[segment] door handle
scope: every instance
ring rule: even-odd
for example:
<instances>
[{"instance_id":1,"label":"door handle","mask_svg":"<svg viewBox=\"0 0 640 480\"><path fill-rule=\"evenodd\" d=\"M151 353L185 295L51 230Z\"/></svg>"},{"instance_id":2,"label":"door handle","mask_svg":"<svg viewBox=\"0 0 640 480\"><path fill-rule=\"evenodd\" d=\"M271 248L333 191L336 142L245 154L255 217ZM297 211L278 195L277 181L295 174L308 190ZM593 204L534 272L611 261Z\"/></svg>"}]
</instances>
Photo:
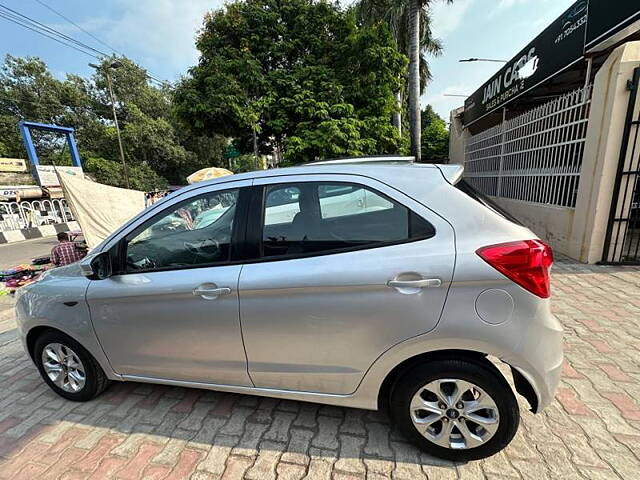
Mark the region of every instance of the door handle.
<instances>
[{"instance_id":1,"label":"door handle","mask_svg":"<svg viewBox=\"0 0 640 480\"><path fill-rule=\"evenodd\" d=\"M196 287L193 291L193 296L201 296L202 298L210 300L222 295L228 295L232 292L231 288L225 287L218 287L214 284L206 284Z\"/></svg>"},{"instance_id":2,"label":"door handle","mask_svg":"<svg viewBox=\"0 0 640 480\"><path fill-rule=\"evenodd\" d=\"M391 280L387 282L387 286L395 288L435 288L440 287L442 283L441 279L435 278L430 279L410 280Z\"/></svg>"}]
</instances>

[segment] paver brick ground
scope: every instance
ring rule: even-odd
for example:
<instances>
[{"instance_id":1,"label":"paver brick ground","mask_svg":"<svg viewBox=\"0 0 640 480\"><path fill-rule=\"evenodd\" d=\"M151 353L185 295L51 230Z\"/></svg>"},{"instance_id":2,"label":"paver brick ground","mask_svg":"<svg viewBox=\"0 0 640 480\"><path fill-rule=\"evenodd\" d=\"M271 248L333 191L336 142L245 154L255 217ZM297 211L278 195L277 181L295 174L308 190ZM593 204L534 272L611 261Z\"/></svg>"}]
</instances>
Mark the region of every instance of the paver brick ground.
<instances>
[{"instance_id":1,"label":"paver brick ground","mask_svg":"<svg viewBox=\"0 0 640 480\"><path fill-rule=\"evenodd\" d=\"M56 396L45 385L22 350L9 309L0 310L0 479L191 479L195 480L266 479L298 480L303 479L508 479L582 478L587 479L640 479L640 268L586 267L562 259L555 268L553 310L565 328L565 362L562 383L554 402L541 416L528 413L524 399L521 404L522 421L519 433L506 451L483 461L460 464L433 459L410 446L381 413L248 396L132 383L114 384L103 396L87 404L71 403Z\"/></svg>"}]
</instances>

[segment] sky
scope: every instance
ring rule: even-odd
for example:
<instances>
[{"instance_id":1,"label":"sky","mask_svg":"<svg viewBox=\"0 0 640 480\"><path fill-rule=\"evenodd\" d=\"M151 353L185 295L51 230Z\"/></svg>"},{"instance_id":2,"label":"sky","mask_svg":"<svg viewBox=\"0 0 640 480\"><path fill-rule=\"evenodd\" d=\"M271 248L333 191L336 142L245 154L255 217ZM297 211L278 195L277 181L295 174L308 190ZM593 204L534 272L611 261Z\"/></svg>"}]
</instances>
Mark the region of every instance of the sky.
<instances>
[{"instance_id":1,"label":"sky","mask_svg":"<svg viewBox=\"0 0 640 480\"><path fill-rule=\"evenodd\" d=\"M33 18L107 53L111 53L109 47L132 58L157 78L170 81L178 80L197 59L198 55L194 45L195 32L201 27L204 14L223 5L223 0L105 0L100 2L81 0L0 0L0 4ZM444 55L430 60L433 79L422 98L423 105L431 104L439 114L448 120L450 110L464 104L464 98L443 95L470 95L501 67L496 63L458 63L459 59L473 57L491 58L508 60L520 50L576 0L455 0L451 6L440 0L434 0L432 10L434 35L444 42ZM14 56L37 56L46 62L54 75L63 79L66 73L89 75L92 69L87 65L95 59L0 18L0 54L2 58L8 53ZM109 46L104 45L47 9L43 4L48 5L64 15Z\"/></svg>"}]
</instances>

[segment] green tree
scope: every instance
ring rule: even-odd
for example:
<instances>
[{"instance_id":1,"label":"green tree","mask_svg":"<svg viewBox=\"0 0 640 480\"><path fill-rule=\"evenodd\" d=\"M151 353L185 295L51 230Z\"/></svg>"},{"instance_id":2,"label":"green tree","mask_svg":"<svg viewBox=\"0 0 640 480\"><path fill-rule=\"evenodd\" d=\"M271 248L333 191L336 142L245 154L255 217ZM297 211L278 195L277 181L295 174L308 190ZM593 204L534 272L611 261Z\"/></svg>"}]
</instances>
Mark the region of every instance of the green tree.
<instances>
[{"instance_id":1,"label":"green tree","mask_svg":"<svg viewBox=\"0 0 640 480\"><path fill-rule=\"evenodd\" d=\"M443 49L439 40L433 38L431 30L431 22L430 7L434 0L360 0L355 8L360 18L365 24L388 23L394 35L398 49L409 57L409 69L407 86L411 151L417 161L421 161L421 119L420 98L427 82L431 77L426 54L439 55ZM394 122L398 127L400 120L396 115ZM443 0L451 4L454 0Z\"/></svg>"},{"instance_id":2,"label":"green tree","mask_svg":"<svg viewBox=\"0 0 640 480\"><path fill-rule=\"evenodd\" d=\"M8 55L0 69L0 136L4 156L26 157L17 124L21 119L74 127L76 132L77 141L86 171L96 174L103 181L113 185L124 186L124 177L120 174L105 174L122 168L104 68L98 69L91 79L69 74L63 81L53 77L44 63L35 57L18 58ZM178 124L173 108L171 87L167 85L158 87L149 83L146 71L125 57L112 57L104 60L103 65L118 61L119 67L111 70L117 110L132 185L146 185L146 177L152 178L151 185L169 181L176 184L185 183L188 175L201 168L223 164L223 151L227 140L218 136L185 132ZM62 138L53 134L34 131L33 138L41 163L70 164L70 156ZM101 162L88 162L89 158L99 158Z\"/></svg>"},{"instance_id":3,"label":"green tree","mask_svg":"<svg viewBox=\"0 0 640 480\"><path fill-rule=\"evenodd\" d=\"M446 123L433 109L430 104L425 109L422 113L422 159L428 161L441 160L448 157L449 139L449 132Z\"/></svg>"},{"instance_id":4,"label":"green tree","mask_svg":"<svg viewBox=\"0 0 640 480\"><path fill-rule=\"evenodd\" d=\"M64 124L77 113L78 108L86 108L81 92L77 91L77 86L73 81L66 82L55 79L41 60L32 57L18 58L7 55L4 63L0 68L0 136L9 155L17 157L24 157L24 150L17 124L20 120L32 120L47 123ZM59 148L53 135L35 131L33 137L41 157L45 164L54 152Z\"/></svg>"},{"instance_id":5,"label":"green tree","mask_svg":"<svg viewBox=\"0 0 640 480\"><path fill-rule=\"evenodd\" d=\"M196 43L200 56L199 62L177 88L175 95L176 110L185 125L197 134L212 132L241 139L252 136L254 154L261 152L283 151L286 162L297 163L332 156L398 152L401 144L400 136L387 121L395 107L394 92L398 90L406 60L397 51L388 29L382 25L358 28L352 15L329 2L309 0L247 0L230 4L208 16ZM243 148L247 143L239 140L238 147Z\"/></svg>"},{"instance_id":6,"label":"green tree","mask_svg":"<svg viewBox=\"0 0 640 480\"><path fill-rule=\"evenodd\" d=\"M120 186L124 186L124 169L121 163L97 157L89 157L85 159L85 171L98 182L109 185ZM163 189L167 187L167 181L152 170L149 166L143 164L141 165L133 165L128 167L128 172L130 188L145 191L152 191L158 189Z\"/></svg>"}]
</instances>

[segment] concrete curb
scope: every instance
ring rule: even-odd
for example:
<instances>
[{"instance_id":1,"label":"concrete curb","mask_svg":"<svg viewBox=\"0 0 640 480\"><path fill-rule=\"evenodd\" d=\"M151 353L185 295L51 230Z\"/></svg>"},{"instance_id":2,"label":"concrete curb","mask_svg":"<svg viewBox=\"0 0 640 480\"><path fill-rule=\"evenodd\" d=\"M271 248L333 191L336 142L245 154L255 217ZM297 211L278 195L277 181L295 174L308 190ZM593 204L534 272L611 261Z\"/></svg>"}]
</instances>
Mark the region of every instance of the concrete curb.
<instances>
[{"instance_id":1,"label":"concrete curb","mask_svg":"<svg viewBox=\"0 0 640 480\"><path fill-rule=\"evenodd\" d=\"M0 244L13 243L38 238L53 236L60 232L76 230L81 229L76 221L66 223L51 225L47 225L25 229L0 232Z\"/></svg>"}]
</instances>

